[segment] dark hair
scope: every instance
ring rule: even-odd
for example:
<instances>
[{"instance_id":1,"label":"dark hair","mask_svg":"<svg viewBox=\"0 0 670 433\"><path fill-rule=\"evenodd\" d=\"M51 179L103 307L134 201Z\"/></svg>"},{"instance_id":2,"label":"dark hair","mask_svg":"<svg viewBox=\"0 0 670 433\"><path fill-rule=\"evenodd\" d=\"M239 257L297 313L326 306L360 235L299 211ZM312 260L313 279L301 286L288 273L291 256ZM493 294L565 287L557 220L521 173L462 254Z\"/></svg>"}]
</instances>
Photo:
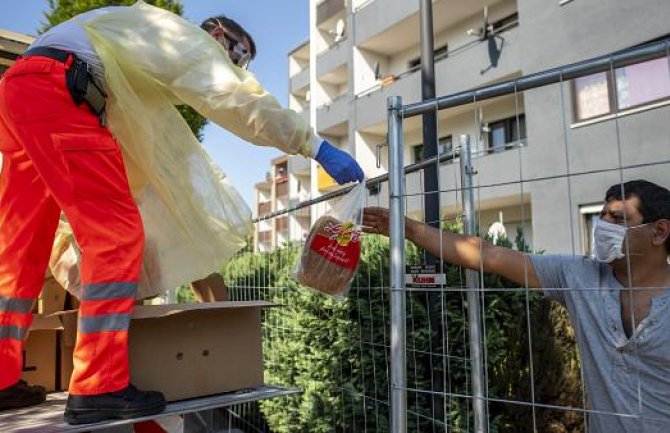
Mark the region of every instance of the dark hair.
<instances>
[{"instance_id":1,"label":"dark hair","mask_svg":"<svg viewBox=\"0 0 670 433\"><path fill-rule=\"evenodd\" d=\"M640 200L639 210L643 218L643 223L649 223L654 222L660 219L666 219L670 220L670 191L665 188L651 182L644 180L633 180L624 183L611 186L607 191L605 197L606 202L613 200L622 200L622 190L625 195L625 199L632 197L636 197ZM666 250L670 253L670 235L665 244Z\"/></svg>"},{"instance_id":2,"label":"dark hair","mask_svg":"<svg viewBox=\"0 0 670 433\"><path fill-rule=\"evenodd\" d=\"M234 32L244 36L249 40L251 58L254 59L256 56L256 46L255 42L249 33L234 20L229 18L224 15L220 15L218 16L210 17L202 22L200 26L202 29L209 33L218 26L222 26L227 28Z\"/></svg>"}]
</instances>

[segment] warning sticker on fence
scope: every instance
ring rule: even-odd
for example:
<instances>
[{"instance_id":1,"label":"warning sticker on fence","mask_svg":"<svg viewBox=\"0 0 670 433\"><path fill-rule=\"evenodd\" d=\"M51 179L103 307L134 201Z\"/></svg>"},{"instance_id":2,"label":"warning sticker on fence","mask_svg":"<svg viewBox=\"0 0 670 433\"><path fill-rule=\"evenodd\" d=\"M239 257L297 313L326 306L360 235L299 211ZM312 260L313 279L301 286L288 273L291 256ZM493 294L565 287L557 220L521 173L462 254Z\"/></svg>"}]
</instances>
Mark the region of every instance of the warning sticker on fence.
<instances>
[{"instance_id":1,"label":"warning sticker on fence","mask_svg":"<svg viewBox=\"0 0 670 433\"><path fill-rule=\"evenodd\" d=\"M442 286L446 284L446 275L443 273L436 273L436 265L427 265L414 265L406 267L406 286L413 288L432 288Z\"/></svg>"}]
</instances>

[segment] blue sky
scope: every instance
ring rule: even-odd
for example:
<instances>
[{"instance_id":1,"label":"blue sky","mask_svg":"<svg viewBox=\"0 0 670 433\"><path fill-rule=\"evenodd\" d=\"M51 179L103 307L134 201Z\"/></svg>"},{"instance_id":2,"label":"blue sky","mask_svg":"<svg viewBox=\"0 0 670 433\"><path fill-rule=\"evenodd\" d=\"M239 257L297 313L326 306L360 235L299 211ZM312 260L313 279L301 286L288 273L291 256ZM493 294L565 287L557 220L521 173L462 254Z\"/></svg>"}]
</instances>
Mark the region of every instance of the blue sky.
<instances>
[{"instance_id":1,"label":"blue sky","mask_svg":"<svg viewBox=\"0 0 670 433\"><path fill-rule=\"evenodd\" d=\"M198 24L207 17L223 13L239 22L253 35L258 48L258 56L252 64L251 68L265 88L286 106L288 99L288 75L287 53L308 38L308 0L181 0L185 11L185 17ZM281 154L278 150L271 148L261 148L242 141L216 125L210 124L205 129L204 146L213 158L221 167L249 204L253 206L253 185L263 180L269 168L269 160ZM48 9L48 0L0 0L0 28L34 35L43 22L43 11Z\"/></svg>"}]
</instances>

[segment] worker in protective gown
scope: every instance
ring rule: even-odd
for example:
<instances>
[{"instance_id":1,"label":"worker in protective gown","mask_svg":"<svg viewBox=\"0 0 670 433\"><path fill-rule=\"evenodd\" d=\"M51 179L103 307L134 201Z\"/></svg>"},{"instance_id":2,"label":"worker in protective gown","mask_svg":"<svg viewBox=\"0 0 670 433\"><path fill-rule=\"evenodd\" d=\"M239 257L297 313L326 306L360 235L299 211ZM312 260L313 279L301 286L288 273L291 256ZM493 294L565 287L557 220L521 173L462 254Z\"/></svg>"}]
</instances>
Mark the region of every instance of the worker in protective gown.
<instances>
[{"instance_id":1,"label":"worker in protective gown","mask_svg":"<svg viewBox=\"0 0 670 433\"><path fill-rule=\"evenodd\" d=\"M250 212L216 165L210 160L174 105L187 103L203 115L247 141L316 159L338 183L363 180L363 173L353 158L317 137L299 115L283 107L243 68L255 54L253 40L243 29L223 17L208 19L200 28L167 11L139 2L133 6L101 8L78 16L55 27L40 36L0 80L0 149L4 155L0 183L0 409L28 406L44 400L44 389L20 382L22 345L32 319L31 309L42 285L61 211L66 215L82 253L80 305L74 367L65 414L66 422L77 424L147 416L163 411L166 401L160 392L139 390L129 383L128 329L140 279L149 294L209 275L244 244L250 229Z\"/></svg>"}]
</instances>

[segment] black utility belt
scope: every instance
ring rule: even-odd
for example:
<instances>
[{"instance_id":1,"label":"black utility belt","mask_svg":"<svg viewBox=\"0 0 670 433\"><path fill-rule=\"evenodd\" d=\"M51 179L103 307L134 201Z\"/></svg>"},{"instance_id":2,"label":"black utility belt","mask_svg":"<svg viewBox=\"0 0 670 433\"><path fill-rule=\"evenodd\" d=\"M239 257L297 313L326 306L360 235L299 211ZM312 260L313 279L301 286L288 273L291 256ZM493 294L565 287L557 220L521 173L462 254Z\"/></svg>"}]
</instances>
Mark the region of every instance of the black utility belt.
<instances>
[{"instance_id":1,"label":"black utility belt","mask_svg":"<svg viewBox=\"0 0 670 433\"><path fill-rule=\"evenodd\" d=\"M50 58L65 63L72 57L72 62L66 73L66 84L74 102L78 106L85 102L100 119L102 125L105 123L105 108L107 95L104 91L102 86L97 81L91 72L88 64L80 59L73 53L62 50L49 47L35 47L25 52L21 57L27 57L38 56Z\"/></svg>"}]
</instances>

